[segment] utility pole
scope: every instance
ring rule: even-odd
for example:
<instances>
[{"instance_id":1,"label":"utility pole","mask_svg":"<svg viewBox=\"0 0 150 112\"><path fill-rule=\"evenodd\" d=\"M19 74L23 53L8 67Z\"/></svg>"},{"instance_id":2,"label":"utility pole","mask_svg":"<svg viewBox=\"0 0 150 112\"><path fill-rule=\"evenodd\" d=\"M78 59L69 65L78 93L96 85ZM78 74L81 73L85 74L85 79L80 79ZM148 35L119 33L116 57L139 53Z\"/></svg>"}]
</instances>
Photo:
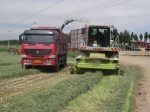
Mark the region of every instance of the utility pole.
<instances>
[{"instance_id":1,"label":"utility pole","mask_svg":"<svg viewBox=\"0 0 150 112\"><path fill-rule=\"evenodd\" d=\"M9 36L8 43L8 47L10 47L10 29L9 31Z\"/></svg>"}]
</instances>

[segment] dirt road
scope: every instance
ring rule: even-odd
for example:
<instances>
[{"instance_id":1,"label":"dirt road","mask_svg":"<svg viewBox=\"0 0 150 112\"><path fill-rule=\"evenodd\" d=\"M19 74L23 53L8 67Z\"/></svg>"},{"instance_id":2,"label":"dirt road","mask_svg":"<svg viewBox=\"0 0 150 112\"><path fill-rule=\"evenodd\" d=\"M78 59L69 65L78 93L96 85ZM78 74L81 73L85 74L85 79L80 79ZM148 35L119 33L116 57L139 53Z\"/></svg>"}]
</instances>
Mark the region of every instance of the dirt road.
<instances>
[{"instance_id":1,"label":"dirt road","mask_svg":"<svg viewBox=\"0 0 150 112\"><path fill-rule=\"evenodd\" d=\"M129 66L131 65L135 65L141 68L142 68L143 72L143 76L138 83L139 87L139 88L135 96L136 108L134 111L135 112L150 112L150 57L146 56L129 56L126 54L131 53L131 54L135 52L136 52L140 53L139 52L143 53L140 51L136 51L132 52L126 51L121 51L119 55L120 55L119 60L121 64L124 64ZM149 53L150 55L150 52L148 52Z\"/></svg>"}]
</instances>

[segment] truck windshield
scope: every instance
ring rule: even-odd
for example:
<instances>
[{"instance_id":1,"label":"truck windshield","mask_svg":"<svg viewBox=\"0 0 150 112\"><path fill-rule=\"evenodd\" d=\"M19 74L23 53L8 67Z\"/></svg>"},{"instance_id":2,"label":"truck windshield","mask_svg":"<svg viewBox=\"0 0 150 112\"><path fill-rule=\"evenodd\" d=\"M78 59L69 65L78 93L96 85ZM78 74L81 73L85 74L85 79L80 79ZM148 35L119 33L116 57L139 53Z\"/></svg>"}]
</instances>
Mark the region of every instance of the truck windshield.
<instances>
[{"instance_id":1,"label":"truck windshield","mask_svg":"<svg viewBox=\"0 0 150 112\"><path fill-rule=\"evenodd\" d=\"M109 47L110 45L110 35L109 32L110 34L110 29L109 28L97 27L91 27L89 33L89 45L95 47Z\"/></svg>"},{"instance_id":2,"label":"truck windshield","mask_svg":"<svg viewBox=\"0 0 150 112\"><path fill-rule=\"evenodd\" d=\"M54 42L54 35L24 35L23 39L24 37L24 43L29 44L53 44Z\"/></svg>"}]
</instances>

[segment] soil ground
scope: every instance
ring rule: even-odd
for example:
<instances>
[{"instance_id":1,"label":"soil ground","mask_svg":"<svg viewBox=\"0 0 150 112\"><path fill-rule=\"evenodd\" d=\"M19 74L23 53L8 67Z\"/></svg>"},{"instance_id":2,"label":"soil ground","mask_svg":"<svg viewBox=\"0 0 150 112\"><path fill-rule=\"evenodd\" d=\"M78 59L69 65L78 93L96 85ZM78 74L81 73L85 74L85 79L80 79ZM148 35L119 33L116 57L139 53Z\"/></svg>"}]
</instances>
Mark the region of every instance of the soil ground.
<instances>
[{"instance_id":1,"label":"soil ground","mask_svg":"<svg viewBox=\"0 0 150 112\"><path fill-rule=\"evenodd\" d=\"M120 51L119 54L120 57L119 58L120 64L123 64L129 66L135 65L141 68L142 68L143 72L143 76L139 81L137 84L138 84L138 90L135 94L135 99L134 99L136 103L136 109L132 112L150 112L150 57L148 56L135 56L135 53L139 54L141 53L142 55L142 51ZM146 53L150 54L150 52L143 52ZM134 54L134 56L128 56L131 55Z\"/></svg>"}]
</instances>

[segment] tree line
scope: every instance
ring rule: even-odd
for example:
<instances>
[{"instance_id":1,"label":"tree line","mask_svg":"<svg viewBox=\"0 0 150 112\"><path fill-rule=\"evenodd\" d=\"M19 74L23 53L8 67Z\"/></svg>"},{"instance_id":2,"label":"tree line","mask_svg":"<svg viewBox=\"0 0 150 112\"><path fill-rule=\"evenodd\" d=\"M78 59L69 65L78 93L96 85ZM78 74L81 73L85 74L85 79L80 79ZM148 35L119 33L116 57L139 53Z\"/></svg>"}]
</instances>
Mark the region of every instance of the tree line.
<instances>
[{"instance_id":1,"label":"tree line","mask_svg":"<svg viewBox=\"0 0 150 112\"><path fill-rule=\"evenodd\" d=\"M135 32L131 32L131 34L129 31L125 30L119 33L117 32L116 36L112 36L115 35L113 34L113 30L111 30L111 37L113 37L114 40L117 36L118 34L119 39L119 43L128 43L128 45L131 45L132 41L143 41L147 42L148 39L150 39L150 33L146 32L144 34L140 34L138 35L133 33Z\"/></svg>"},{"instance_id":2,"label":"tree line","mask_svg":"<svg viewBox=\"0 0 150 112\"><path fill-rule=\"evenodd\" d=\"M0 45L4 46L7 45L11 45L9 46L14 45L21 45L21 42L20 44L19 40L14 39L12 40L0 40Z\"/></svg>"}]
</instances>

